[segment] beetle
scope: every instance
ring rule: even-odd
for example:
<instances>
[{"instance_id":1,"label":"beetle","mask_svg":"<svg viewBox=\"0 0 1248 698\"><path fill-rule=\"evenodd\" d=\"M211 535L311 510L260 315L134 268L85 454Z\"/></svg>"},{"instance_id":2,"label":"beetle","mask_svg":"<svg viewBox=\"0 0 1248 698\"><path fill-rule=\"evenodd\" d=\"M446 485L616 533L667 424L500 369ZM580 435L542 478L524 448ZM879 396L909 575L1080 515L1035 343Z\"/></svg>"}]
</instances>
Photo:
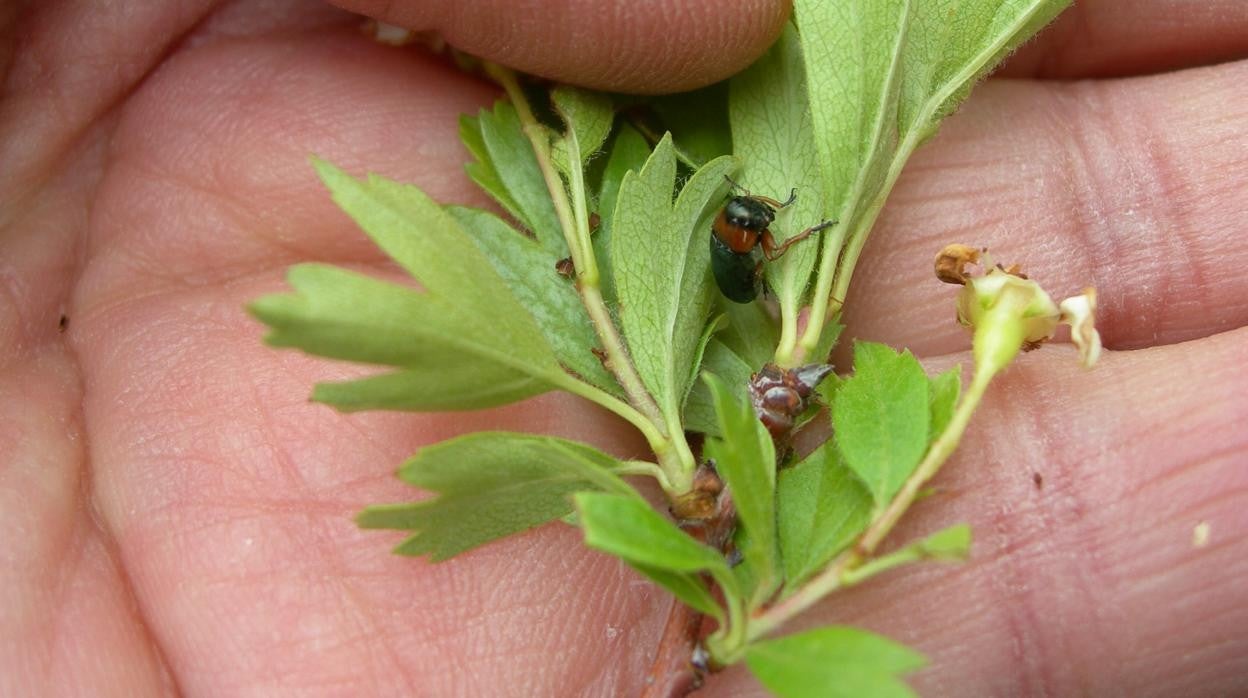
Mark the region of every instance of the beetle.
<instances>
[{"instance_id":1,"label":"beetle","mask_svg":"<svg viewBox=\"0 0 1248 698\"><path fill-rule=\"evenodd\" d=\"M778 258L792 246L814 233L834 225L836 221L827 221L811 227L778 244L769 229L775 219L777 211L793 203L797 199L795 188L784 203L768 197L751 194L747 191L730 199L720 211L713 222L710 242L711 264L716 283L725 297L737 303L749 303L757 297L761 289L761 273L764 260L770 262ZM725 177L734 188L740 189L739 185Z\"/></svg>"}]
</instances>

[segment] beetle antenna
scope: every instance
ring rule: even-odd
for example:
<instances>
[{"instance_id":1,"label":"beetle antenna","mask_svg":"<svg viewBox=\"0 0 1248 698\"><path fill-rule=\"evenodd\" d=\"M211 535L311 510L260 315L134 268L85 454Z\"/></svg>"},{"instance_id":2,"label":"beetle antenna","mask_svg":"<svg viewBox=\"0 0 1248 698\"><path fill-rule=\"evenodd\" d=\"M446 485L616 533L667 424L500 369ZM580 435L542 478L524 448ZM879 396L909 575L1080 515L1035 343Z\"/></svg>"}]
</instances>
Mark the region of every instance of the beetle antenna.
<instances>
[{"instance_id":1,"label":"beetle antenna","mask_svg":"<svg viewBox=\"0 0 1248 698\"><path fill-rule=\"evenodd\" d=\"M786 207L791 204L796 200L797 191L796 188L793 188L788 199L779 205L780 208Z\"/></svg>"},{"instance_id":2,"label":"beetle antenna","mask_svg":"<svg viewBox=\"0 0 1248 698\"><path fill-rule=\"evenodd\" d=\"M725 173L724 178L730 185L733 189L742 191L746 196L751 196L750 192L736 182Z\"/></svg>"}]
</instances>

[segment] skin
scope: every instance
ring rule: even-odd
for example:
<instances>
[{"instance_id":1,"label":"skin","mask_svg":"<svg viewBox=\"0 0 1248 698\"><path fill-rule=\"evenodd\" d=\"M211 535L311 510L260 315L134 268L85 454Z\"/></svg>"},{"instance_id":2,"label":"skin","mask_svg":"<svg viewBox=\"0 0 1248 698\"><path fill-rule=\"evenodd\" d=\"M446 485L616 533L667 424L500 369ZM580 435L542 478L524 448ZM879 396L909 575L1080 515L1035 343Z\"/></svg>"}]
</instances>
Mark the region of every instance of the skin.
<instances>
[{"instance_id":1,"label":"skin","mask_svg":"<svg viewBox=\"0 0 1248 698\"><path fill-rule=\"evenodd\" d=\"M560 394L479 414L342 416L305 400L312 382L359 375L360 369L262 347L260 327L240 310L247 300L281 289L286 266L311 259L394 274L315 181L306 154L417 184L439 200L485 206L464 175L455 117L493 101L495 89L416 52L373 45L356 31L359 19L307 0L142 2L51 1L3 4L0 27L0 519L0 695L636 695L671 601L610 558L583 549L573 528L552 525L437 565L387 554L399 534L357 531L350 518L365 503L411 499L391 470L420 446L484 427L549 433L591 441L621 456L643 455L637 437L606 415ZM846 622L882 632L927 652L933 663L912 681L926 695L1230 695L1248 692L1248 370L1248 234L1248 91L1248 7L1238 0L1092 0L1080 4L1004 69L1017 80L988 82L913 160L885 209L847 297L848 335L908 346L933 369L967 360L968 336L952 322L955 290L932 279L931 256L948 241L989 246L1061 297L1095 284L1107 354L1094 372L1081 372L1070 347L1058 343L1024 356L994 385L961 448L895 536L900 541L963 520L977 532L970 563L899 571L822 604L793 627ZM722 3L655 1L643 12L633 3L359 0L341 5L446 34L454 43L540 74L613 89L657 92L707 83L747 65L777 33L788 10L761 0L725 14ZM761 695L748 673L737 667L713 678L708 696ZM1194 547L1192 529L1208 522L1208 545Z\"/></svg>"}]
</instances>

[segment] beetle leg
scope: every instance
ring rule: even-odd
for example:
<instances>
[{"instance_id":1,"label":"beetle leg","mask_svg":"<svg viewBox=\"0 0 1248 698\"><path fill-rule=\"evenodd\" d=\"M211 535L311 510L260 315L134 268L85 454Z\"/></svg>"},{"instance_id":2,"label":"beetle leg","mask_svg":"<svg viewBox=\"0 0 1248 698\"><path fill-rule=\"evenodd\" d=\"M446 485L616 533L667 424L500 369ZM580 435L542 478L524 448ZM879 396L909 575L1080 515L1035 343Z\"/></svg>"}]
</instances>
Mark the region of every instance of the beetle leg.
<instances>
[{"instance_id":1,"label":"beetle leg","mask_svg":"<svg viewBox=\"0 0 1248 698\"><path fill-rule=\"evenodd\" d=\"M777 245L774 237L768 228L762 235L762 245L765 258L769 261L773 261L785 253L789 247L805 239L814 233L835 225L837 221L825 221L801 232L789 238L781 244Z\"/></svg>"}]
</instances>

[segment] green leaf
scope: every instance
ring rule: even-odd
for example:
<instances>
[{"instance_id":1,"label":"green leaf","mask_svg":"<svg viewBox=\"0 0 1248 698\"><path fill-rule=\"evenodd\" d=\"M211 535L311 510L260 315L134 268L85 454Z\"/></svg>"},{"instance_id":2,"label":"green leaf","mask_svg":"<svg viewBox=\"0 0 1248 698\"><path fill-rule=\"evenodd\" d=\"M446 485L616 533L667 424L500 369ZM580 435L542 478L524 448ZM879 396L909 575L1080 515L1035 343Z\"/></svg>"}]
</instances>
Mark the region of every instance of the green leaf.
<instances>
[{"instance_id":1,"label":"green leaf","mask_svg":"<svg viewBox=\"0 0 1248 698\"><path fill-rule=\"evenodd\" d=\"M736 160L726 156L710 162L689 178L674 204L671 198L675 184L676 164L670 136L665 136L640 172L626 172L621 185L612 224L611 240L620 326L639 374L673 428L679 426L680 409L690 386L690 372L710 306L708 227L699 225L709 201L726 186L723 177L736 167Z\"/></svg>"},{"instance_id":2,"label":"green leaf","mask_svg":"<svg viewBox=\"0 0 1248 698\"><path fill-rule=\"evenodd\" d=\"M373 506L362 511L357 520L361 527L412 530L413 534L395 549L398 554L427 555L434 561L443 560L483 544L565 516L573 509L567 497L576 491L599 490L616 493L619 497L639 499L634 490L611 471L620 465L615 459L586 445L552 437L500 432L477 432L424 448L399 468L399 476L409 484L438 493L436 498L420 502Z\"/></svg>"},{"instance_id":3,"label":"green leaf","mask_svg":"<svg viewBox=\"0 0 1248 698\"><path fill-rule=\"evenodd\" d=\"M883 344L856 343L854 355L854 374L838 389L832 411L836 443L848 466L863 480L879 505L885 504L898 491L922 458L927 448L931 416L928 379L918 361L908 352L899 354Z\"/></svg>"},{"instance_id":4,"label":"green leaf","mask_svg":"<svg viewBox=\"0 0 1248 698\"><path fill-rule=\"evenodd\" d=\"M726 346L731 349L753 370L757 370L771 360L779 339L779 327L763 303L754 303L742 304L724 301L721 305L729 320L728 327L718 336ZM714 372L723 377L728 378L724 373Z\"/></svg>"},{"instance_id":5,"label":"green leaf","mask_svg":"<svg viewBox=\"0 0 1248 698\"><path fill-rule=\"evenodd\" d=\"M598 195L599 228L591 239L600 270L603 296L610 303L614 304L616 295L610 240L614 214L620 186L626 173L630 171L640 171L651 152L644 137L628 124L622 124L612 142L609 156L602 173L602 180Z\"/></svg>"},{"instance_id":6,"label":"green leaf","mask_svg":"<svg viewBox=\"0 0 1248 698\"><path fill-rule=\"evenodd\" d=\"M687 605L700 613L713 617L722 624L724 620L724 611L708 588L701 575L690 573L676 572L634 563L629 563L632 568L666 589Z\"/></svg>"},{"instance_id":7,"label":"green leaf","mask_svg":"<svg viewBox=\"0 0 1248 698\"><path fill-rule=\"evenodd\" d=\"M568 256L568 249L543 176L531 143L525 135L514 107L505 100L499 100L492 111L482 109L477 117L460 117L460 135L469 151L477 158L477 162L465 165L470 178L495 199L509 214L534 235L541 245L556 259Z\"/></svg>"},{"instance_id":8,"label":"green leaf","mask_svg":"<svg viewBox=\"0 0 1248 698\"><path fill-rule=\"evenodd\" d=\"M543 335L563 366L593 385L621 397L623 391L590 350L598 346L598 340L572 281L562 277L553 269L557 259L533 240L523 235L493 214L476 209L461 207L448 207L448 211L470 234L497 273L504 279L519 302L534 318Z\"/></svg>"},{"instance_id":9,"label":"green leaf","mask_svg":"<svg viewBox=\"0 0 1248 698\"><path fill-rule=\"evenodd\" d=\"M842 295L848 287L849 276L884 201L911 154L966 97L976 81L1009 52L1058 14L1071 0L842 0L795 0L795 16L802 39L815 146L822 177L826 217L840 220L837 228L825 232L818 277L818 294ZM833 269L839 265L841 271L833 283Z\"/></svg>"},{"instance_id":10,"label":"green leaf","mask_svg":"<svg viewBox=\"0 0 1248 698\"><path fill-rule=\"evenodd\" d=\"M972 538L970 526L966 524L957 524L930 535L925 538L886 555L871 559L860 565L845 572L840 579L843 586L851 586L884 572L903 565L926 560L934 560L960 562L965 560L969 555Z\"/></svg>"},{"instance_id":11,"label":"green leaf","mask_svg":"<svg viewBox=\"0 0 1248 698\"><path fill-rule=\"evenodd\" d=\"M746 661L751 671L764 686L781 698L898 698L916 695L898 676L922 668L926 663L925 658L912 650L876 634L845 626L832 626L750 645L746 651Z\"/></svg>"},{"instance_id":12,"label":"green leaf","mask_svg":"<svg viewBox=\"0 0 1248 698\"><path fill-rule=\"evenodd\" d=\"M573 496L588 546L619 557L643 574L666 588L691 607L722 619L722 612L698 574L707 571L718 581L726 596L733 599L739 594L730 570L720 552L693 539L635 495L630 496L585 492Z\"/></svg>"},{"instance_id":13,"label":"green leaf","mask_svg":"<svg viewBox=\"0 0 1248 698\"><path fill-rule=\"evenodd\" d=\"M551 97L555 109L564 121L567 131L552 143L551 156L558 167L566 173L569 167L570 140L575 137L576 147L582 164L601 148L611 129L614 118L614 108L610 97L602 93L561 85L552 90Z\"/></svg>"},{"instance_id":14,"label":"green leaf","mask_svg":"<svg viewBox=\"0 0 1248 698\"><path fill-rule=\"evenodd\" d=\"M739 183L750 191L782 200L786 199L791 189L797 189L797 201L781 210L771 230L778 240L786 239L823 220L824 203L817 152L814 141L801 46L795 29L790 23L777 43L749 68L731 79L730 107L734 152L746 163ZM820 250L817 241L806 241L791 248L780 261L767 265L767 278L782 307L795 317L803 302L808 280Z\"/></svg>"},{"instance_id":15,"label":"green leaf","mask_svg":"<svg viewBox=\"0 0 1248 698\"><path fill-rule=\"evenodd\" d=\"M972 531L968 524L962 523L954 525L930 535L916 544L923 556L930 559L960 561L964 560L969 556L972 539Z\"/></svg>"},{"instance_id":16,"label":"green leaf","mask_svg":"<svg viewBox=\"0 0 1248 698\"><path fill-rule=\"evenodd\" d=\"M317 396L349 409L388 407L408 409L469 409L496 405L547 390L570 381L528 311L515 298L461 226L417 189L375 177L361 182L321 161L316 166L337 203L360 224L366 233L424 287L423 291L382 281L342 269L315 264L294 266L287 277L295 292L264 297L249 306L252 313L272 328L266 340L272 345L295 347L316 355L396 367L402 371L317 389Z\"/></svg>"},{"instance_id":17,"label":"green leaf","mask_svg":"<svg viewBox=\"0 0 1248 698\"><path fill-rule=\"evenodd\" d=\"M734 152L728 116L729 92L727 80L696 90L651 98L648 104L659 117L667 131L671 132L677 147L690 166L697 167L718 157Z\"/></svg>"},{"instance_id":18,"label":"green leaf","mask_svg":"<svg viewBox=\"0 0 1248 698\"><path fill-rule=\"evenodd\" d=\"M755 414L749 400L741 401L737 396L746 392L746 384L740 384L734 391L713 374L705 373L704 380L710 388L723 439L708 439L704 449L730 490L740 524L748 534L742 549L757 585L754 598L758 600L764 599L774 591L780 580L780 565L776 525L775 494L775 451L770 435Z\"/></svg>"},{"instance_id":19,"label":"green leaf","mask_svg":"<svg viewBox=\"0 0 1248 698\"><path fill-rule=\"evenodd\" d=\"M937 439L947 426L953 415L961 389L960 370L960 364L944 372L934 378L930 379L931 426L929 435L931 439Z\"/></svg>"},{"instance_id":20,"label":"green leaf","mask_svg":"<svg viewBox=\"0 0 1248 698\"><path fill-rule=\"evenodd\" d=\"M780 472L777 501L779 538L784 564L786 589L795 589L836 555L850 545L869 523L874 502L871 494L843 462L833 443L829 440L796 465Z\"/></svg>"},{"instance_id":21,"label":"green leaf","mask_svg":"<svg viewBox=\"0 0 1248 698\"><path fill-rule=\"evenodd\" d=\"M615 494L586 492L575 495L574 499L587 545L619 557L633 564L675 572L710 572L720 574L728 572L727 564L720 552L693 539L635 495L627 496Z\"/></svg>"},{"instance_id":22,"label":"green leaf","mask_svg":"<svg viewBox=\"0 0 1248 698\"><path fill-rule=\"evenodd\" d=\"M702 371L718 376L730 385L746 385L750 379L752 372L751 366L715 336L708 343L701 365ZM698 381L694 384L686 399L683 421L685 430L699 432L712 436L722 436L711 390L705 382Z\"/></svg>"}]
</instances>

